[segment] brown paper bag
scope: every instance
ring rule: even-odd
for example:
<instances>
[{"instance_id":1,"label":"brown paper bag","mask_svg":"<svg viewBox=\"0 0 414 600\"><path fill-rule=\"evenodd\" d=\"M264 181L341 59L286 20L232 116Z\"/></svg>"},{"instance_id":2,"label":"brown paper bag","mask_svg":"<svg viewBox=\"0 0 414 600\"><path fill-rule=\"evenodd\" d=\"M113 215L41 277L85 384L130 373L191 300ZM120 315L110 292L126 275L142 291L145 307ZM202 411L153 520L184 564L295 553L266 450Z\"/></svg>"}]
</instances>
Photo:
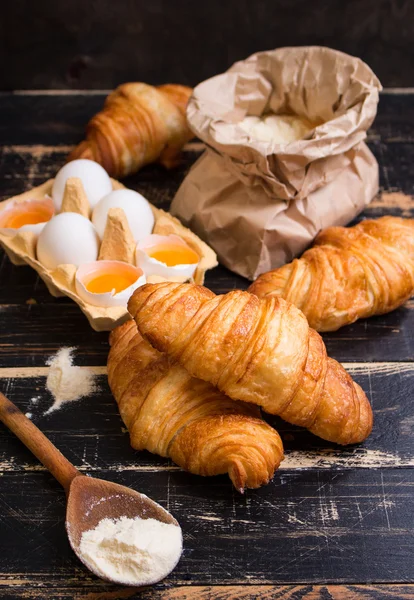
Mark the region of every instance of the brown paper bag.
<instances>
[{"instance_id":1,"label":"brown paper bag","mask_svg":"<svg viewBox=\"0 0 414 600\"><path fill-rule=\"evenodd\" d=\"M198 85L188 103L187 118L194 133L206 143L208 148L192 168L174 198L171 211L211 245L224 265L243 276L253 279L262 273L290 261L310 244L320 230L329 226L346 224L364 208L378 191L378 164L363 140L376 114L380 83L368 66L357 58L324 47L297 47L257 53L245 60L234 64L229 70ZM287 144L280 144L252 139L238 124L246 115L260 116L268 112L282 114L296 114L318 125L303 139Z\"/></svg>"}]
</instances>

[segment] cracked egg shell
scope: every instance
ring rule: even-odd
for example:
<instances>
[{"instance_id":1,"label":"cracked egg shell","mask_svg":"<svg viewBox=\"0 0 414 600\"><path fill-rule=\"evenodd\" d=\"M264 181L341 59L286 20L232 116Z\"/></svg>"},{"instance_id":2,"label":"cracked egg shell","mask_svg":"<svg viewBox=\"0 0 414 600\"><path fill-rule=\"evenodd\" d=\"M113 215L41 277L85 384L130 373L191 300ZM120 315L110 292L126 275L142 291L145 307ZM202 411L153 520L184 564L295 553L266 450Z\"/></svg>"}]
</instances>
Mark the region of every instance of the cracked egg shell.
<instances>
[{"instance_id":1,"label":"cracked egg shell","mask_svg":"<svg viewBox=\"0 0 414 600\"><path fill-rule=\"evenodd\" d=\"M15 232L30 231L38 236L46 224L54 215L54 206L51 198L46 197L41 200L34 199L21 202L10 202L0 213L0 231L6 234L13 235Z\"/></svg>"},{"instance_id":2,"label":"cracked egg shell","mask_svg":"<svg viewBox=\"0 0 414 600\"><path fill-rule=\"evenodd\" d=\"M102 260L81 265L76 272L76 290L79 297L87 303L105 308L117 306L121 306L126 307L130 297L135 290L146 283L146 278L141 268L120 261Z\"/></svg>"},{"instance_id":3,"label":"cracked egg shell","mask_svg":"<svg viewBox=\"0 0 414 600\"><path fill-rule=\"evenodd\" d=\"M200 257L183 239L176 235L161 236L161 235L154 234L149 236L137 244L136 253L136 262L137 266L141 267L146 276L155 275L168 279L183 278L191 278L194 274L200 261Z\"/></svg>"}]
</instances>

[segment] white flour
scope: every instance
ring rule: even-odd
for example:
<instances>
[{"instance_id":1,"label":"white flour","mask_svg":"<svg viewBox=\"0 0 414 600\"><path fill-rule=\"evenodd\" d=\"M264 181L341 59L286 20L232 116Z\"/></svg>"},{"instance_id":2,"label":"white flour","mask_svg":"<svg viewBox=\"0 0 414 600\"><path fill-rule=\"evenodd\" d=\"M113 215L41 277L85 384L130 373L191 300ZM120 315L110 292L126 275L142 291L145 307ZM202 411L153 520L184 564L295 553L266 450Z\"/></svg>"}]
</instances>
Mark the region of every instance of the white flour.
<instances>
[{"instance_id":1,"label":"white flour","mask_svg":"<svg viewBox=\"0 0 414 600\"><path fill-rule=\"evenodd\" d=\"M62 404L78 400L82 397L88 396L96 390L95 380L95 374L86 368L73 365L73 353L76 348L67 347L63 347L53 356L49 358L46 364L50 366L45 388L54 396L54 403L44 414L48 414L60 408Z\"/></svg>"},{"instance_id":2,"label":"white flour","mask_svg":"<svg viewBox=\"0 0 414 600\"><path fill-rule=\"evenodd\" d=\"M267 142L272 142L280 144L287 144L303 138L313 127L310 123L307 123L298 116L288 115L281 115L269 114L262 117L252 116L245 117L238 125L251 136L259 140Z\"/></svg>"},{"instance_id":3,"label":"white flour","mask_svg":"<svg viewBox=\"0 0 414 600\"><path fill-rule=\"evenodd\" d=\"M115 520L106 518L101 520L95 528L87 531L82 534L79 550L83 560L103 576L128 585L146 585L154 583L167 576L174 568L178 562L182 551L182 535L180 527L172 524L166 524L154 519L129 518L125 516Z\"/></svg>"}]
</instances>

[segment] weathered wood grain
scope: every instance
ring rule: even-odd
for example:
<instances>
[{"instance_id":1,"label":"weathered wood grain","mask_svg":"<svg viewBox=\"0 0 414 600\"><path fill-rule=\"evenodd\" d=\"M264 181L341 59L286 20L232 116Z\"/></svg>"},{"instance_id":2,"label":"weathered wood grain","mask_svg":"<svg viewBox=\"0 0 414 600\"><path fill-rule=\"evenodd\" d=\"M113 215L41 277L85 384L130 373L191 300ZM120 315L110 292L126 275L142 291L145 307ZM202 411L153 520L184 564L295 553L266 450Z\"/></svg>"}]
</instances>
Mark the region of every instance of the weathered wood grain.
<instances>
[{"instance_id":1,"label":"weathered wood grain","mask_svg":"<svg viewBox=\"0 0 414 600\"><path fill-rule=\"evenodd\" d=\"M258 600L317 600L400 600L414 597L414 586L406 585L345 585L347 586L329 585L324 586L318 585L302 586L298 585L286 586L275 586L256 585L252 586L219 586L179 588L174 588L167 590L161 590L154 593L144 591L140 597L144 600L151 598L155 600Z\"/></svg>"},{"instance_id":2,"label":"weathered wood grain","mask_svg":"<svg viewBox=\"0 0 414 600\"><path fill-rule=\"evenodd\" d=\"M269 415L264 416L280 433L284 441L286 457L281 466L281 470L306 469L385 469L414 466L414 455L412 443L414 424L414 405L410 400L414 394L414 363L366 363L346 365L354 377L366 391L373 405L375 421L372 435L360 446L341 447L322 440L303 429L289 424ZM52 404L52 398L45 388L45 373L36 367L27 369L0 369L0 390L24 411L32 414L32 419L72 462L82 470L98 472L101 468L115 471L124 470L136 470L144 473L159 470L175 471L180 470L169 461L145 452L135 452L130 447L128 437L118 413L117 406L111 394L101 367L95 367L99 392L89 398L85 398L54 413L44 414ZM5 428L0 428L0 471L36 471L42 468L26 449ZM83 417L79 423L79 413Z\"/></svg>"},{"instance_id":3,"label":"weathered wood grain","mask_svg":"<svg viewBox=\"0 0 414 600\"><path fill-rule=\"evenodd\" d=\"M78 346L80 364L98 366L105 364L108 351L108 332L94 332L76 304L66 298L54 299L49 296L42 282L38 280L34 284L34 289L29 290L23 285L27 292L18 304L0 304L0 367L44 366L45 360L62 346ZM383 362L392 361L414 361L414 311L408 307L403 307L390 314L359 321L336 332L323 335L328 352L334 358L342 362L369 361ZM234 288L233 276L226 279L219 276L225 269L219 268L207 275L206 286L220 294ZM13 271L25 270L30 275L28 267L19 267ZM32 298L37 300L38 304L25 304ZM3 293L11 295L19 286ZM239 287L247 287L245 283Z\"/></svg>"},{"instance_id":4,"label":"weathered wood grain","mask_svg":"<svg viewBox=\"0 0 414 600\"><path fill-rule=\"evenodd\" d=\"M414 498L413 494L414 470L403 468L389 471L288 471L281 473L273 483L258 490L251 490L243 496L232 491L230 482L223 476L212 479L193 477L181 472L142 473L130 471L115 472L102 470L99 475L144 492L167 508L181 522L184 538L184 554L178 566L168 579L168 583L184 585L190 581L198 585L225 584L264 584L374 581L378 583L409 582L414 570L414 556L412 549ZM2 559L0 578L34 573L46 580L78 577L79 585L87 584L91 576L76 559L69 546L64 528L65 500L63 491L48 473L3 473L2 486L8 493L0 496L0 551Z\"/></svg>"},{"instance_id":5,"label":"weathered wood grain","mask_svg":"<svg viewBox=\"0 0 414 600\"><path fill-rule=\"evenodd\" d=\"M287 585L280 586L264 585L195 586L191 585L181 586L166 586L165 588L132 590L128 588L118 588L101 583L89 582L87 586L80 588L66 579L59 581L59 590L48 587L45 582L38 582L34 579L21 579L14 577L8 590L0 588L0 598L11 600L33 598L41 590L42 598L49 598L53 596L56 600L115 600L132 597L143 600L299 600L405 600L414 598L414 586L410 585Z\"/></svg>"}]
</instances>

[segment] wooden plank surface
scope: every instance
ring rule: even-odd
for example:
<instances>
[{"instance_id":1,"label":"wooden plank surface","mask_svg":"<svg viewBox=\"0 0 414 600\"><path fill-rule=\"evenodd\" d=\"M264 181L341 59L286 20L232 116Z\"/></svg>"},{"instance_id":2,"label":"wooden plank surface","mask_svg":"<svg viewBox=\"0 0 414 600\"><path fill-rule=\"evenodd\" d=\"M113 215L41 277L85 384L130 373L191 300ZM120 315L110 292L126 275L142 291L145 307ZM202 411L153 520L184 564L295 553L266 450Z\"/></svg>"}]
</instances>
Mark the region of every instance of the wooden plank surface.
<instances>
[{"instance_id":1,"label":"wooden plank surface","mask_svg":"<svg viewBox=\"0 0 414 600\"><path fill-rule=\"evenodd\" d=\"M99 476L144 492L178 517L185 536L185 549L178 566L168 578L170 584L183 585L191 581L201 585L228 584L325 583L351 583L359 581L392 582L410 582L414 569L414 559L412 549L414 501L414 470L409 468L387 470L371 469L348 471L313 470L309 471L289 470L279 473L271 484L243 495L233 491L226 477L222 476L209 479L189 475L178 470L173 472L161 470L143 473L135 470L107 471L101 467ZM7 497L1 496L0 502L3 524L3 534L0 540L3 576L24 575L25 571L34 572L45 580L77 576L81 586L92 578L71 551L63 524L65 510L65 495L50 474L33 472L24 474L9 471L2 474L2 487L7 490Z\"/></svg>"},{"instance_id":2,"label":"wooden plank surface","mask_svg":"<svg viewBox=\"0 0 414 600\"><path fill-rule=\"evenodd\" d=\"M299 600L405 600L414 598L414 586L409 584L385 585L380 584L370 585L257 585L242 586L238 585L220 586L196 586L190 585L170 587L163 589L142 589L138 590L113 587L106 589L96 581L89 584L86 589L80 589L77 581L64 578L59 584L58 589L52 589L53 597L57 600L114 600L135 597L141 600ZM0 598L12 600L17 597L22 598L39 598L44 597L51 592L49 584L35 578L22 580L17 577L9 580L9 587L7 591L0 589Z\"/></svg>"},{"instance_id":3,"label":"wooden plank surface","mask_svg":"<svg viewBox=\"0 0 414 600\"><path fill-rule=\"evenodd\" d=\"M342 448L320 439L303 429L289 424L276 417L266 414L266 419L279 431L284 440L286 457L281 466L281 470L298 469L349 469L379 467L384 469L414 466L412 439L414 423L414 404L405 400L414 396L414 363L344 363L355 380L367 391L375 411L375 424L372 434L363 444ZM152 471L158 468L172 472L180 469L166 460L146 452L139 453L132 451L114 400L109 390L105 376L101 367L95 369L99 394L79 401L75 406L69 405L56 412L45 414L52 404L52 399L45 387L45 368L0 368L0 386L6 395L24 411L31 413L31 418L77 467L88 472L92 471L129 469L141 471ZM0 468L5 471L44 470L18 440L11 436L7 430L0 428ZM79 413L83 417L79 423ZM36 398L35 405L31 399Z\"/></svg>"},{"instance_id":4,"label":"wooden plank surface","mask_svg":"<svg viewBox=\"0 0 414 600\"><path fill-rule=\"evenodd\" d=\"M106 382L107 334L93 332L77 306L67 298L53 299L35 273L25 267L13 267L3 254L0 259L0 387L83 472L126 484L150 495L177 516L183 528L186 550L174 574L154 588L140 591L112 587L91 576L71 553L64 532L64 494L55 481L5 428L0 428L0 598L121 598L134 594L138 599L277 599L413 598L414 457L413 446L414 408L414 301L390 314L360 322L324 337L330 355L342 362L367 393L373 405L375 418L374 432L364 444L348 448L338 447L271 416L265 418L281 432L287 456L271 484L261 489L237 495L226 476L207 479L186 474L169 461L145 452L133 451ZM28 94L0 94L0 138L4 144L0 154L0 198L5 198L39 184L56 172L72 145L80 139L85 122L102 103L104 95ZM383 196L376 199L361 216L399 215L414 216L414 203L399 193L414 194L414 95L383 94L379 114L369 137L369 144L379 161ZM52 400L45 388L46 359L62 346L76 346L76 364L93 369L100 392L54 413L44 415ZM147 167L125 183L166 209L184 176L204 147L196 140L187 145L180 168L170 174L157 165ZM207 275L207 286L219 293L249 285L247 281L220 267Z\"/></svg>"}]
</instances>

